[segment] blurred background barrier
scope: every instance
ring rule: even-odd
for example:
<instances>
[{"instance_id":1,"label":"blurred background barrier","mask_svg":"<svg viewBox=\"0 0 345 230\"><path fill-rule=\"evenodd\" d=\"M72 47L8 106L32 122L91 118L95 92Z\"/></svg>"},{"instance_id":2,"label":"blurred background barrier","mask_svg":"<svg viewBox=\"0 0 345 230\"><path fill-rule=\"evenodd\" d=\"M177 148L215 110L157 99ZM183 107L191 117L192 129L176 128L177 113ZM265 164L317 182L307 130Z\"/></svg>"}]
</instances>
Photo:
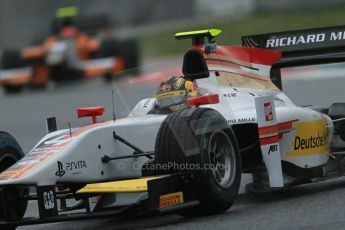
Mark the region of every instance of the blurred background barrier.
<instances>
[{"instance_id":1,"label":"blurred background barrier","mask_svg":"<svg viewBox=\"0 0 345 230\"><path fill-rule=\"evenodd\" d=\"M0 49L7 47L21 47L29 45L47 36L51 31L51 21L55 14L56 9L63 6L77 6L82 14L106 14L110 19L112 26L117 34L132 33L144 38L142 42L146 45L143 54L153 55L172 52L173 48L160 50L147 43L146 36L150 40L153 33L165 38L163 34L158 33L169 32L169 39L171 39L171 32L180 29L186 29L217 24L218 27L225 27L231 35L227 42L240 43L235 39L244 32L250 33L252 29L254 33L271 31L277 28L280 32L286 28L305 27L319 23L324 24L325 20L330 24L339 11L326 20L317 19L313 16L298 12L312 9L326 12L328 8L344 4L344 0L300 0L211 0L163 0L115 0L61 0L57 1L37 0L0 0ZM259 20L271 21L275 26L269 24L263 27ZM293 13L286 17L284 11L291 10ZM280 18L274 15L281 13Z\"/></svg>"},{"instance_id":2,"label":"blurred background barrier","mask_svg":"<svg viewBox=\"0 0 345 230\"><path fill-rule=\"evenodd\" d=\"M343 4L345 0L312 0L314 1L306 0L273 0L275 1L269 0L257 0L255 6L257 10L273 11L278 10L286 10L313 9L317 9L330 6L333 5Z\"/></svg>"}]
</instances>

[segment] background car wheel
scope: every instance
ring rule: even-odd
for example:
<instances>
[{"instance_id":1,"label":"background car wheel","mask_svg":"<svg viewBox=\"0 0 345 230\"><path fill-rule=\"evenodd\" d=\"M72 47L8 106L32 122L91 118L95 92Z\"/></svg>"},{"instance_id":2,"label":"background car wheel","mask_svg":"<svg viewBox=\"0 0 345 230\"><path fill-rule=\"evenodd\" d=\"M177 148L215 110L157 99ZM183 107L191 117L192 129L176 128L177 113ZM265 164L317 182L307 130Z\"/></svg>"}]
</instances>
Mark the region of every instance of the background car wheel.
<instances>
[{"instance_id":1,"label":"background car wheel","mask_svg":"<svg viewBox=\"0 0 345 230\"><path fill-rule=\"evenodd\" d=\"M138 41L136 38L129 38L121 40L122 54L123 59L124 57L124 62L127 75L128 74L130 74L135 75L140 74L140 51Z\"/></svg>"},{"instance_id":2,"label":"background car wheel","mask_svg":"<svg viewBox=\"0 0 345 230\"><path fill-rule=\"evenodd\" d=\"M113 74L107 73L109 74L105 74L103 77L104 81L107 82L111 82L113 79Z\"/></svg>"},{"instance_id":3,"label":"background car wheel","mask_svg":"<svg viewBox=\"0 0 345 230\"><path fill-rule=\"evenodd\" d=\"M100 50L92 57L96 58L100 58L113 57L121 56L121 47L119 43L119 42L114 39L104 39L101 44ZM108 73L104 75L103 78L105 81L106 82L111 82L113 79L113 74L109 73Z\"/></svg>"},{"instance_id":4,"label":"background car wheel","mask_svg":"<svg viewBox=\"0 0 345 230\"><path fill-rule=\"evenodd\" d=\"M4 50L2 54L1 63L1 69L5 70L9 69L13 69L25 67L25 63L21 56L21 55L19 50L12 49L8 49L10 50ZM3 85L5 92L10 94L17 93L21 92L25 86L21 85L5 84L7 83L3 84Z\"/></svg>"},{"instance_id":5,"label":"background car wheel","mask_svg":"<svg viewBox=\"0 0 345 230\"><path fill-rule=\"evenodd\" d=\"M84 75L83 71L76 69L72 69L65 63L59 65L53 66L49 69L49 75L52 80L57 84L67 82L78 81L83 79Z\"/></svg>"},{"instance_id":6,"label":"background car wheel","mask_svg":"<svg viewBox=\"0 0 345 230\"><path fill-rule=\"evenodd\" d=\"M102 42L100 51L94 57L119 57L123 58L125 70L117 74L116 73L116 77L138 74L140 73L139 67L140 63L140 59L138 43L137 39L133 38L124 39L120 40L113 39L104 39ZM113 76L109 74L104 76L104 80L108 82L112 80Z\"/></svg>"},{"instance_id":7,"label":"background car wheel","mask_svg":"<svg viewBox=\"0 0 345 230\"><path fill-rule=\"evenodd\" d=\"M6 94L12 94L21 93L19 92L23 91L24 86L22 85L17 85L7 84L3 84L3 87Z\"/></svg>"},{"instance_id":8,"label":"background car wheel","mask_svg":"<svg viewBox=\"0 0 345 230\"><path fill-rule=\"evenodd\" d=\"M235 137L227 122L220 113L214 110L205 108L187 108L176 112L168 116L162 124L157 135L155 150L156 155L153 164L159 164L171 162L175 165L187 163L198 165L203 169L195 171L199 177L199 183L197 189L199 196L200 206L183 210L179 213L184 216L198 216L215 214L224 212L231 207L235 200L239 190L241 175L241 162L239 148ZM179 173L184 171L174 168L156 173L162 174Z\"/></svg>"},{"instance_id":9,"label":"background car wheel","mask_svg":"<svg viewBox=\"0 0 345 230\"><path fill-rule=\"evenodd\" d=\"M2 54L1 64L1 68L4 69L9 69L20 68L25 66L25 63L21 56L20 51L15 49L7 49L9 50L4 50Z\"/></svg>"},{"instance_id":10,"label":"background car wheel","mask_svg":"<svg viewBox=\"0 0 345 230\"><path fill-rule=\"evenodd\" d=\"M21 148L15 139L9 134L4 132L0 132L0 174L19 160L24 156L23 152ZM8 198L10 199L13 205L14 211L17 215L17 217L21 218L24 216L27 206L27 201L20 198L22 194L27 194L29 190L25 189L10 188L13 190ZM16 228L16 226L9 226L4 228L4 230L12 230ZM0 216L2 215L0 210Z\"/></svg>"}]
</instances>

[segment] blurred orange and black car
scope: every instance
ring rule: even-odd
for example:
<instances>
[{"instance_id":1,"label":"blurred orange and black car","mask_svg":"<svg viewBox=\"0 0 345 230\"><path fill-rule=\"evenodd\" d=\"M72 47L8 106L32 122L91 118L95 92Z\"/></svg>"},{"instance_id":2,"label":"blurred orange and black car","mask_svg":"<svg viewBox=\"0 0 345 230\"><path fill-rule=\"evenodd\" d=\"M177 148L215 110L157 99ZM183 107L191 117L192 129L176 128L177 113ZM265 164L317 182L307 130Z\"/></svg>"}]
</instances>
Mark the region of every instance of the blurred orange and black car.
<instances>
[{"instance_id":1,"label":"blurred orange and black car","mask_svg":"<svg viewBox=\"0 0 345 230\"><path fill-rule=\"evenodd\" d=\"M81 16L77 15L77 9L73 7L57 9L57 16L53 19L52 26L52 34L41 42L33 46L21 50L9 49L3 51L1 61L0 82L3 86L6 93L20 92L26 86L30 86L34 88L44 88L50 80L58 82L103 76L105 80L111 80L115 74L125 70L131 70L126 72L134 73L138 70L139 60L139 51L137 42L135 38L117 39L112 35L109 21L105 15L88 15Z\"/></svg>"}]
</instances>

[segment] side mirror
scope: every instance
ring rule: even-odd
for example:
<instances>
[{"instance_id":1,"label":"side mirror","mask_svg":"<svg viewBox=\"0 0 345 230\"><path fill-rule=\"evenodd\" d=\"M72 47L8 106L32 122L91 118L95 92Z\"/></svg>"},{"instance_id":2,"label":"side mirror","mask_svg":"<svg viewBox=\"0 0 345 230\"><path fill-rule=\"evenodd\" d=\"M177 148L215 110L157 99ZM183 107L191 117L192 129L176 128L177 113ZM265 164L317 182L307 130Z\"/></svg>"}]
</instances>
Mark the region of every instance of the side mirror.
<instances>
[{"instance_id":1,"label":"side mirror","mask_svg":"<svg viewBox=\"0 0 345 230\"><path fill-rule=\"evenodd\" d=\"M97 123L97 116L102 116L105 110L103 107L99 106L96 107L91 107L77 108L77 114L78 118L87 117L92 117L92 120L93 124Z\"/></svg>"}]
</instances>

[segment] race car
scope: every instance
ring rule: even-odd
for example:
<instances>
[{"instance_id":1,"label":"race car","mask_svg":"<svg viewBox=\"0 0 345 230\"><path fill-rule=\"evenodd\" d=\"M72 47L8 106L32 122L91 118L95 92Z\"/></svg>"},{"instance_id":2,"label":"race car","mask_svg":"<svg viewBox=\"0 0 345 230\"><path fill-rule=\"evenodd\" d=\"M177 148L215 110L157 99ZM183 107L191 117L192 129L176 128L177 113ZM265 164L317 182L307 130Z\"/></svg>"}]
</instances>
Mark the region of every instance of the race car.
<instances>
[{"instance_id":1,"label":"race car","mask_svg":"<svg viewBox=\"0 0 345 230\"><path fill-rule=\"evenodd\" d=\"M36 88L44 88L50 80L57 82L102 76L108 81L112 80L114 74L115 74L130 68L132 72L138 72L139 59L138 46L136 39L132 38L122 39L116 39L111 34L110 24L105 15L78 15L78 9L74 7L66 7L57 9L56 16L52 22L52 34L46 39L41 39L32 46L21 50L13 49L4 49L1 60L0 83L3 85L5 92L10 93L20 92L27 85Z\"/></svg>"},{"instance_id":2,"label":"race car","mask_svg":"<svg viewBox=\"0 0 345 230\"><path fill-rule=\"evenodd\" d=\"M287 189L293 186L338 177L344 175L345 103L336 103L327 108L296 106L280 89L280 71L282 67L328 62L345 61L345 52L340 53L339 47L344 47L343 42L331 42L332 34L344 31L345 27L288 32L283 36L303 36L314 33L323 34L328 41L315 43L308 51L302 51L300 47L294 47L294 52L247 47L223 46L217 45L215 39L222 31L213 29L176 33L176 39L192 39L192 46L183 57L182 76L172 76L160 83L154 97L141 100L127 117L98 122L96 118L105 112L101 106L76 109L78 118L91 117L92 123L82 127L57 130L55 117L47 119L48 134L39 141L32 150L0 175L0 227L5 230L14 229L18 226L108 216L116 220L141 215L175 212L187 217L222 213L229 209L235 201L241 185L251 192L267 192ZM23 217L28 200L36 200L39 217ZM258 38L265 43L268 35L246 37L246 41L253 41ZM245 174L252 176L243 181Z\"/></svg>"}]
</instances>

